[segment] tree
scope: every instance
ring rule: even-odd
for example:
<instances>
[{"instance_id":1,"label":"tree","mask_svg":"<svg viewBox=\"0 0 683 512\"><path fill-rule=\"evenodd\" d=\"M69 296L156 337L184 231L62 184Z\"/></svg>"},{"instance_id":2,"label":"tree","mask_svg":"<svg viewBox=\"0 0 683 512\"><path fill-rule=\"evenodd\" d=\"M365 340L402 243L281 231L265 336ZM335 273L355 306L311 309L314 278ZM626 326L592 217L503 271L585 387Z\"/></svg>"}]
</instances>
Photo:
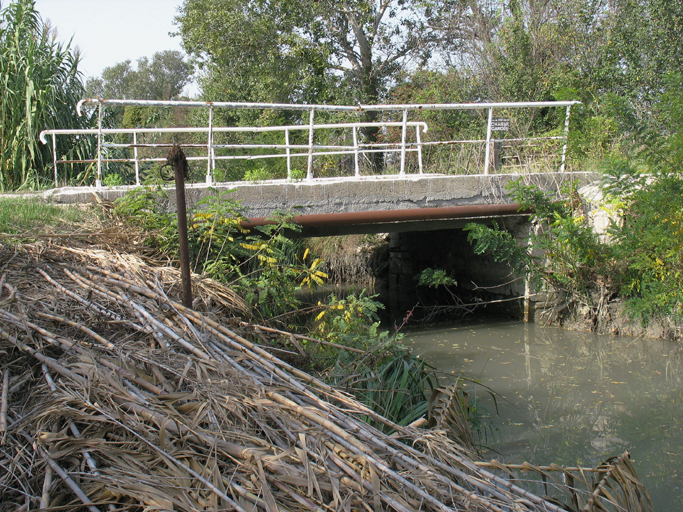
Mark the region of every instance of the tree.
<instances>
[{"instance_id":1,"label":"tree","mask_svg":"<svg viewBox=\"0 0 683 512\"><path fill-rule=\"evenodd\" d=\"M680 47L680 42L683 38L683 5L680 1L662 0L615 0L615 28L610 43L610 49L615 56L615 86L611 91L637 100L644 106L640 109L647 112L653 100L656 100L665 89L665 76L669 70L680 70L683 66L683 54Z\"/></svg>"},{"instance_id":2,"label":"tree","mask_svg":"<svg viewBox=\"0 0 683 512\"><path fill-rule=\"evenodd\" d=\"M56 41L55 34L42 20L32 0L17 0L0 11L0 77L2 91L0 113L0 190L9 190L21 187L38 187L51 181L53 173L51 147L40 144L38 137L42 129L69 128L83 128L88 126L89 118L77 116L75 108L84 91L78 66L79 62L78 52L71 49L70 43L64 45ZM73 159L82 158L91 142L88 138L60 137L57 141L58 154L68 155ZM77 168L71 168L72 172L77 172Z\"/></svg>"},{"instance_id":3,"label":"tree","mask_svg":"<svg viewBox=\"0 0 683 512\"><path fill-rule=\"evenodd\" d=\"M185 86L190 82L192 75L192 66L185 61L182 52L169 50L155 53L150 61L146 56L137 60L137 69L133 69L130 59L104 69L101 77L89 79L87 85L88 94L93 97L128 99L168 100L178 97Z\"/></svg>"},{"instance_id":4,"label":"tree","mask_svg":"<svg viewBox=\"0 0 683 512\"><path fill-rule=\"evenodd\" d=\"M373 104L383 100L395 74L400 70L428 62L439 44L443 42L441 30L436 22L445 7L454 2L403 0L320 0L313 2L286 2L271 0L185 0L176 19L185 50L195 58L204 72L202 88L206 100L321 103L328 102ZM364 133L371 142L377 141L378 129L374 128ZM365 112L365 121L377 121L377 112Z\"/></svg>"}]
</instances>

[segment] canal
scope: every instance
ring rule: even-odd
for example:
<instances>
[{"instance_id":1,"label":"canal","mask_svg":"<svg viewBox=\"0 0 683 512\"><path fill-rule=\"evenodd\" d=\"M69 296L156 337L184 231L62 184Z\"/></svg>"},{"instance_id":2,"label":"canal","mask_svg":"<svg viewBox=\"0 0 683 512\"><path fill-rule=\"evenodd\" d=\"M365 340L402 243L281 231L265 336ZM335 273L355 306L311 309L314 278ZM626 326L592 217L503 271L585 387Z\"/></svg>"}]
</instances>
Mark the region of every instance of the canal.
<instances>
[{"instance_id":1,"label":"canal","mask_svg":"<svg viewBox=\"0 0 683 512\"><path fill-rule=\"evenodd\" d=\"M683 510L683 346L667 341L597 335L516 322L485 321L460 324L452 327L407 332L404 343L442 373L445 379L461 375L479 381L481 385L469 384L468 388L489 415L491 424L482 440L489 447L483 457L507 463L557 464L575 466L595 466L609 457L629 450L639 476L649 490L656 512ZM487 387L499 395L494 399Z\"/></svg>"}]
</instances>

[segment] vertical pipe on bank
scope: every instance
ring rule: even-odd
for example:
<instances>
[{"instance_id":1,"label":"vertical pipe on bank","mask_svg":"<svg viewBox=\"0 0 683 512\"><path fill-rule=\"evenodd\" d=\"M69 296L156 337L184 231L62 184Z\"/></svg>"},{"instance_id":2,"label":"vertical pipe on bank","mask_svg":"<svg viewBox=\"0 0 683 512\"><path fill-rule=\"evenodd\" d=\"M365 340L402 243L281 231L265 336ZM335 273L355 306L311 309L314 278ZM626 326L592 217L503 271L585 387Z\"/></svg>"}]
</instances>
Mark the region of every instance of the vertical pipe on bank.
<instances>
[{"instance_id":1,"label":"vertical pipe on bank","mask_svg":"<svg viewBox=\"0 0 683 512\"><path fill-rule=\"evenodd\" d=\"M176 204L178 223L180 267L181 271L182 289L183 305L188 308L192 308L192 297L191 278L189 260L189 251L185 189L185 181L189 170L187 160L180 146L175 145L171 150L167 158L167 164L172 166L174 170L176 197Z\"/></svg>"}]
</instances>

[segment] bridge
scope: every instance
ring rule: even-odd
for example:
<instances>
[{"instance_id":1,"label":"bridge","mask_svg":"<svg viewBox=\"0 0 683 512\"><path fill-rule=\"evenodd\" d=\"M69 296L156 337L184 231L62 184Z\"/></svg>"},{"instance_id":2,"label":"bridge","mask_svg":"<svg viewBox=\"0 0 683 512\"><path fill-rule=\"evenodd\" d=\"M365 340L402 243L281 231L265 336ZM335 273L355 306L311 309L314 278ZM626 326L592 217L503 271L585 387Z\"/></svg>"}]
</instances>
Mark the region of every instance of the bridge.
<instances>
[{"instance_id":1,"label":"bridge","mask_svg":"<svg viewBox=\"0 0 683 512\"><path fill-rule=\"evenodd\" d=\"M40 134L42 142L52 141L55 185L60 183L59 169L74 164L96 165L94 187L58 188L48 192L56 201L79 202L90 200L93 192L111 201L141 182L141 170L165 163L165 154L179 137L193 169L200 169L204 160L207 169L201 181L188 183L185 188L190 205L209 195L232 189L231 198L241 202L253 224L262 223L276 211L292 212L308 236L365 232L392 232L457 227L467 218L519 215L517 205L510 204L506 184L519 177L546 190L559 190L568 180L584 182L591 177L581 173L565 172L571 107L579 102L553 102L345 106L88 99L78 103L79 114L87 108L97 108L99 128L84 130L47 130ZM102 128L103 109L128 107L191 109L208 111L208 126L160 128ZM215 110L232 111L288 112L292 118L301 113L299 124L267 126L222 126L215 122ZM258 179L252 175L238 182L221 180L232 166L258 161L272 162L275 158L285 162L286 174L280 179ZM95 137L96 155L88 159L71 159L57 153L57 137ZM542 109L560 109L564 115L555 115L557 126L532 136L525 132L533 116ZM134 181L130 186L104 186L105 178L125 174L126 168ZM430 123L441 127L457 118L470 129L457 131L429 130ZM385 156L381 175L370 164L370 157L378 152ZM370 128L379 131L381 137L372 140L363 133ZM370 123L360 118L370 111L379 119Z\"/></svg>"},{"instance_id":2,"label":"bridge","mask_svg":"<svg viewBox=\"0 0 683 512\"><path fill-rule=\"evenodd\" d=\"M168 152L178 141L188 157L191 171L185 190L190 209L205 197L231 190L230 198L241 202L252 226L267 223L274 212L290 212L302 227L302 236L323 236L354 233L389 233L389 260L385 277L391 300L390 309L400 315L415 304L415 274L430 266L451 271L466 288L470 284L507 304L517 304L520 296L530 305L530 288L522 281L509 278L510 267L473 253L461 228L470 220L494 219L521 241L528 238L527 212L521 212L508 195L507 184L518 179L556 193L569 182L584 185L597 179L593 174L567 171L566 159L571 107L579 102L557 102L347 106L216 103L177 101L165 102L90 99L79 102L78 110L96 107L99 124L97 130L49 130L40 134L44 143L52 142L55 185L60 185L59 169L71 165L87 164L96 168L92 187L58 187L46 193L59 202L88 202L94 194L112 201L142 182L141 175L165 163ZM128 107L194 109L206 112L207 126L160 128L102 128L103 109ZM230 112L259 111L267 119L272 112L287 112L291 124L267 126L222 126L213 114L221 108ZM96 154L87 160L57 154L57 137L92 137ZM282 175L277 179L243 171L240 182L228 179L247 164L280 160L281 166L268 164ZM530 130L535 115L545 108L545 131ZM163 186L172 207L175 200L174 186ZM383 154L381 170L371 163L377 153ZM126 176L129 184L114 187L121 177ZM374 113L372 122L362 118L369 111ZM560 110L553 116L546 112Z\"/></svg>"}]
</instances>

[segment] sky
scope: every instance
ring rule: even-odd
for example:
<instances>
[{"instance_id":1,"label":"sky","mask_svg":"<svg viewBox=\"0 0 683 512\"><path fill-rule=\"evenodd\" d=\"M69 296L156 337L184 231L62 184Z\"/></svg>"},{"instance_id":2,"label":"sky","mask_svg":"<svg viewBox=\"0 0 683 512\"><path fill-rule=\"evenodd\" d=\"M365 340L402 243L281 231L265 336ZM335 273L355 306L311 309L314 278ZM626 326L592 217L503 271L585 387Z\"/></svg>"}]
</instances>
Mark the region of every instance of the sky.
<instances>
[{"instance_id":1,"label":"sky","mask_svg":"<svg viewBox=\"0 0 683 512\"><path fill-rule=\"evenodd\" d=\"M36 8L44 21L50 20L52 26L57 28L59 41L66 42L73 37L72 45L78 46L81 51L82 59L79 69L88 77L100 76L104 68L129 59L134 64L141 57L152 57L155 52L166 50L182 50L179 37L171 37L169 33L177 30L172 21L182 0L36 0ZM186 94L196 94L196 85L192 85L185 89Z\"/></svg>"}]
</instances>

